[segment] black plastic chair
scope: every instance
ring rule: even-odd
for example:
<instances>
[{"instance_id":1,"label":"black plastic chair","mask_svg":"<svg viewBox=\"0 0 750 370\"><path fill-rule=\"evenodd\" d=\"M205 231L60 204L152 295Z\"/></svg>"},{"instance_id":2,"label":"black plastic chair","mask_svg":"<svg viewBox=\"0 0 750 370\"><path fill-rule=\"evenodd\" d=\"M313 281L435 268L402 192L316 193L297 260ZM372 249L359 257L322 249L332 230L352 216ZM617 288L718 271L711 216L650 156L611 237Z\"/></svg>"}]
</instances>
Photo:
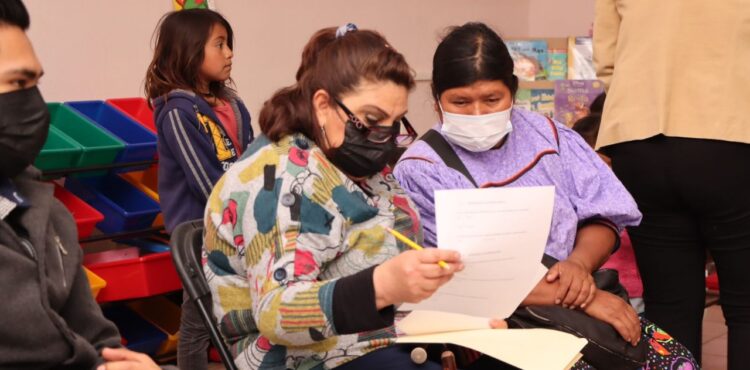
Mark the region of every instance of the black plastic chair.
<instances>
[{"instance_id":1,"label":"black plastic chair","mask_svg":"<svg viewBox=\"0 0 750 370\"><path fill-rule=\"evenodd\" d=\"M213 344L217 349L224 365L227 370L236 370L237 368L211 313L212 301L210 290L202 269L201 258L201 253L203 242L203 219L185 222L181 224L173 231L170 242L172 250L172 258L185 290L188 294L190 299L198 308L204 324L209 331Z\"/></svg>"}]
</instances>

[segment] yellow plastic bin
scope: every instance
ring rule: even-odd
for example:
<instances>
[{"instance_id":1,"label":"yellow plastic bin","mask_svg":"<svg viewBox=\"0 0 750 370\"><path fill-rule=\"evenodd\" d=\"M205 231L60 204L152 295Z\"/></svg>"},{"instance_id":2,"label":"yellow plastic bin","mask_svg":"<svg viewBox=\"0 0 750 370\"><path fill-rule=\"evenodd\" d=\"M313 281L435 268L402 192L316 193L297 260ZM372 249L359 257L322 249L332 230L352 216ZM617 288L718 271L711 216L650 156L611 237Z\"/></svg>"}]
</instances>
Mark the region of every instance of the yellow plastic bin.
<instances>
[{"instance_id":1,"label":"yellow plastic bin","mask_svg":"<svg viewBox=\"0 0 750 370\"><path fill-rule=\"evenodd\" d=\"M123 178L139 190L155 201L159 203L157 165L154 165L147 170L143 171L125 173L120 175ZM157 227L164 225L163 214L159 213L152 226Z\"/></svg>"},{"instance_id":2,"label":"yellow plastic bin","mask_svg":"<svg viewBox=\"0 0 750 370\"><path fill-rule=\"evenodd\" d=\"M175 352L179 339L179 330L181 311L180 307L168 299L162 296L158 296L128 303L128 307L167 335L167 339L161 345L155 355L160 355Z\"/></svg>"},{"instance_id":3,"label":"yellow plastic bin","mask_svg":"<svg viewBox=\"0 0 750 370\"><path fill-rule=\"evenodd\" d=\"M91 271L84 267L85 272L89 282L92 295L95 300L101 290L107 285L106 281Z\"/></svg>"}]
</instances>

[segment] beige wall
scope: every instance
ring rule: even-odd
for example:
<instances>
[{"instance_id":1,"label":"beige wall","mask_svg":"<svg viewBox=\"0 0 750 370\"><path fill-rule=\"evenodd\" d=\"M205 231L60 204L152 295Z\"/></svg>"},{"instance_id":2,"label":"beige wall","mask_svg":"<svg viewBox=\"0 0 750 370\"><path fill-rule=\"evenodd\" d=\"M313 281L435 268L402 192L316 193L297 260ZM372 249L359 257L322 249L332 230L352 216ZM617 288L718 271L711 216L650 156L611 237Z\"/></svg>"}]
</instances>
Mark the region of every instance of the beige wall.
<instances>
[{"instance_id":1,"label":"beige wall","mask_svg":"<svg viewBox=\"0 0 750 370\"><path fill-rule=\"evenodd\" d=\"M527 35L535 37L556 37L579 36L588 35L594 18L594 0L529 0L529 26Z\"/></svg>"},{"instance_id":2,"label":"beige wall","mask_svg":"<svg viewBox=\"0 0 750 370\"><path fill-rule=\"evenodd\" d=\"M405 54L420 81L410 100L410 117L421 132L431 126L435 120L429 95L429 78L432 53L445 27L473 20L484 21L506 36L551 36L581 33L576 27L587 30L593 16L572 14L579 9L557 5L558 0L405 0L355 1L333 0L299 1L215 0L218 10L226 16L234 29L236 37L233 75L239 92L256 118L262 103L278 88L291 84L299 62L301 49L311 34L318 28L352 22L364 28L374 28L382 32L396 48ZM47 101L101 99L142 95L143 76L151 55L151 37L157 21L171 6L171 0L69 0L65 1L25 0L32 17L32 26L29 34L46 70L41 87ZM579 7L589 5L593 13L593 0L570 0Z\"/></svg>"}]
</instances>

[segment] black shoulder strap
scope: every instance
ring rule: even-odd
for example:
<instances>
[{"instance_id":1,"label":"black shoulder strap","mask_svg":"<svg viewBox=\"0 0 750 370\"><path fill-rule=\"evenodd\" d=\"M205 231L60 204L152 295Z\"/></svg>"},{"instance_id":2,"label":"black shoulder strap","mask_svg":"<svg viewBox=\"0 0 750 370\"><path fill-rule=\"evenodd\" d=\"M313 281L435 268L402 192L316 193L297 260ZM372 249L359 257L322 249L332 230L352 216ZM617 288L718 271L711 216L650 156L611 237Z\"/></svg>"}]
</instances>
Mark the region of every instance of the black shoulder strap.
<instances>
[{"instance_id":1,"label":"black shoulder strap","mask_svg":"<svg viewBox=\"0 0 750 370\"><path fill-rule=\"evenodd\" d=\"M457 171L466 177L475 187L479 187L463 163L455 152L440 133L433 129L431 129L419 139L430 145L429 146L434 150L447 166Z\"/></svg>"}]
</instances>

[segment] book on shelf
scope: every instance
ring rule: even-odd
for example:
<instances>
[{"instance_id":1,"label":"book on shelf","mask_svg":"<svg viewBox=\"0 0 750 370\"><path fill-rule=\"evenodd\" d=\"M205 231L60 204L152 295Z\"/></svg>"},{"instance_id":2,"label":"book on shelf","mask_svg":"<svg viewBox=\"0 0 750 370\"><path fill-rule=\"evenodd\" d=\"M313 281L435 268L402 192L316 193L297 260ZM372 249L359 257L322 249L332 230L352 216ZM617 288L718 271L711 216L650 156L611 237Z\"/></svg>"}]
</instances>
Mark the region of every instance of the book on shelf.
<instances>
[{"instance_id":1,"label":"book on shelf","mask_svg":"<svg viewBox=\"0 0 750 370\"><path fill-rule=\"evenodd\" d=\"M577 121L590 113L589 108L594 99L604 92L604 88L603 83L597 80L561 80L555 81L554 104L554 115L555 119L569 127L570 127Z\"/></svg>"},{"instance_id":2,"label":"book on shelf","mask_svg":"<svg viewBox=\"0 0 750 370\"><path fill-rule=\"evenodd\" d=\"M575 80L593 80L597 78L595 68L593 62L593 46L591 37L570 37L568 41L568 79Z\"/></svg>"},{"instance_id":3,"label":"book on shelf","mask_svg":"<svg viewBox=\"0 0 750 370\"><path fill-rule=\"evenodd\" d=\"M550 118L554 118L555 104L555 93L554 89L531 89L531 105L532 111L542 114Z\"/></svg>"},{"instance_id":4,"label":"book on shelf","mask_svg":"<svg viewBox=\"0 0 750 370\"><path fill-rule=\"evenodd\" d=\"M514 105L516 107L525 109L532 112L531 95L531 89L520 88L516 94Z\"/></svg>"},{"instance_id":5,"label":"book on shelf","mask_svg":"<svg viewBox=\"0 0 750 370\"><path fill-rule=\"evenodd\" d=\"M514 73L520 80L525 81L546 80L548 76L549 63L548 56L548 46L546 40L514 40L505 42L514 61Z\"/></svg>"},{"instance_id":6,"label":"book on shelf","mask_svg":"<svg viewBox=\"0 0 750 370\"><path fill-rule=\"evenodd\" d=\"M567 78L568 60L568 54L566 49L554 49L550 48L549 51L548 58L549 62L548 63L549 67L548 72L548 80L563 80Z\"/></svg>"}]
</instances>

